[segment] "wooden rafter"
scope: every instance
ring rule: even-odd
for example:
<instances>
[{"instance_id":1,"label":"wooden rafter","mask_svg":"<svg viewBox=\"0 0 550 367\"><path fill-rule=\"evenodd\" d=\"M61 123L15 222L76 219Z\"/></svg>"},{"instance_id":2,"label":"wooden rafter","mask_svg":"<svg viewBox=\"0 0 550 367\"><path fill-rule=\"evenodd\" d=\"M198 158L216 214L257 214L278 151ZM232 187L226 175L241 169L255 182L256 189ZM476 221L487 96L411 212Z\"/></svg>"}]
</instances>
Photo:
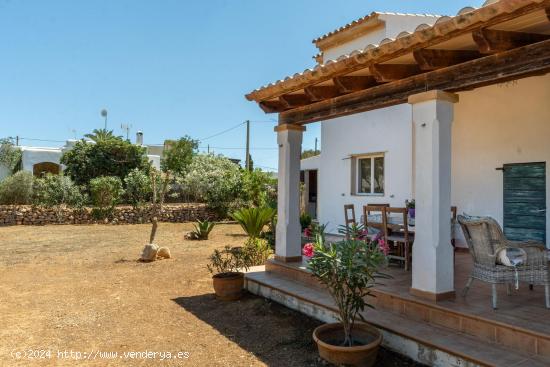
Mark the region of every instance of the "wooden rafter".
<instances>
[{"instance_id":1,"label":"wooden rafter","mask_svg":"<svg viewBox=\"0 0 550 367\"><path fill-rule=\"evenodd\" d=\"M277 100L278 101L264 101L259 103L260 108L266 113L278 113L287 110L288 108L281 103L281 102Z\"/></svg>"},{"instance_id":2,"label":"wooden rafter","mask_svg":"<svg viewBox=\"0 0 550 367\"><path fill-rule=\"evenodd\" d=\"M550 35L537 34L533 33L515 32L497 30L487 29L480 29L472 33L473 38L482 54L490 54L505 51L530 44L550 39Z\"/></svg>"},{"instance_id":3,"label":"wooden rafter","mask_svg":"<svg viewBox=\"0 0 550 367\"><path fill-rule=\"evenodd\" d=\"M546 8L546 15L549 21L550 21L550 7L548 8Z\"/></svg>"},{"instance_id":4,"label":"wooden rafter","mask_svg":"<svg viewBox=\"0 0 550 367\"><path fill-rule=\"evenodd\" d=\"M313 101L318 101L331 98L338 96L342 94L336 86L311 86L305 88L305 92L308 97Z\"/></svg>"},{"instance_id":5,"label":"wooden rafter","mask_svg":"<svg viewBox=\"0 0 550 367\"><path fill-rule=\"evenodd\" d=\"M465 90L550 72L550 40L540 42L496 54L486 56L457 65L428 72L401 80L381 85L328 100L314 103L310 105L280 113L279 118L279 123L287 123L302 124L329 119L399 104L406 103L409 96L428 90L437 89L452 92Z\"/></svg>"},{"instance_id":6,"label":"wooden rafter","mask_svg":"<svg viewBox=\"0 0 550 367\"><path fill-rule=\"evenodd\" d=\"M355 92L361 90L374 86L378 84L373 76L342 76L333 78L333 83L342 94Z\"/></svg>"},{"instance_id":7,"label":"wooden rafter","mask_svg":"<svg viewBox=\"0 0 550 367\"><path fill-rule=\"evenodd\" d=\"M420 71L418 65L414 64L378 64L370 67L370 71L373 75L375 79L378 83L386 83L405 78L419 73Z\"/></svg>"},{"instance_id":8,"label":"wooden rafter","mask_svg":"<svg viewBox=\"0 0 550 367\"><path fill-rule=\"evenodd\" d=\"M283 95L279 97L279 100L282 105L287 108L294 108L303 106L311 103L312 102L310 98L306 95L304 94L286 94L288 95Z\"/></svg>"},{"instance_id":9,"label":"wooden rafter","mask_svg":"<svg viewBox=\"0 0 550 367\"><path fill-rule=\"evenodd\" d=\"M421 70L427 71L447 67L468 61L478 58L482 56L478 51L462 50L427 49L422 49L414 52L413 55Z\"/></svg>"}]
</instances>

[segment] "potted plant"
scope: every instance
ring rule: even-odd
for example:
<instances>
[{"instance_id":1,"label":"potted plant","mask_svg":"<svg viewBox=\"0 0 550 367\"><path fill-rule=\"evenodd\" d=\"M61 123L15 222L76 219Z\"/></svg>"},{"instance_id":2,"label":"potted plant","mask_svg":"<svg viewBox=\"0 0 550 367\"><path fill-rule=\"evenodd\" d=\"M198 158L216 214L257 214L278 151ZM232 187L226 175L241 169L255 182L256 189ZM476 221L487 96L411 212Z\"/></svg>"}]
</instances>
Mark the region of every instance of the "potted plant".
<instances>
[{"instance_id":1,"label":"potted plant","mask_svg":"<svg viewBox=\"0 0 550 367\"><path fill-rule=\"evenodd\" d=\"M226 301L232 301L240 299L242 295L242 291L244 284L244 274L242 270L248 270L250 265L247 254L241 247L233 247L227 246L222 250L216 249L210 257L210 264L207 265L208 269L213 274L213 286L218 299Z\"/></svg>"},{"instance_id":2,"label":"potted plant","mask_svg":"<svg viewBox=\"0 0 550 367\"><path fill-rule=\"evenodd\" d=\"M384 253L385 243L377 239L370 240L356 234L364 232L360 229L350 235L348 239L335 243L326 243L322 234L317 234L313 249L313 253L308 262L308 268L312 273L327 289L337 305L339 323L333 323L320 326L313 331L313 338L318 346L320 356L329 362L337 365L366 366L373 366L375 362L382 336L379 330L366 323L361 313L367 307L373 307L367 303L366 297L371 296L370 289L374 284L375 278L382 277L377 270L387 261ZM358 317L364 322L357 322Z\"/></svg>"},{"instance_id":3,"label":"potted plant","mask_svg":"<svg viewBox=\"0 0 550 367\"><path fill-rule=\"evenodd\" d=\"M408 214L409 218L415 218L415 200L413 199L409 201L406 201L406 207L408 210Z\"/></svg>"}]
</instances>

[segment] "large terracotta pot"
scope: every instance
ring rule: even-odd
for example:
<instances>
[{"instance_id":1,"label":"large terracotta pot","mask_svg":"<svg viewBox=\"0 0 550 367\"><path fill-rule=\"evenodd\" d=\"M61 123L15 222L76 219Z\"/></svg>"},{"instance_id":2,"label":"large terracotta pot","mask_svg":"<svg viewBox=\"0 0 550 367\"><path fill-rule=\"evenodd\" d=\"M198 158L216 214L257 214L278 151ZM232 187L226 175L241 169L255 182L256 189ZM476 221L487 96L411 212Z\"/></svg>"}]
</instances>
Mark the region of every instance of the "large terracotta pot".
<instances>
[{"instance_id":1,"label":"large terracotta pot","mask_svg":"<svg viewBox=\"0 0 550 367\"><path fill-rule=\"evenodd\" d=\"M346 347L338 345L344 341L344 331L341 323L322 324L313 331L313 338L317 345L320 356L325 360L336 365L346 365L362 367L369 367L374 366L380 344L382 340L382 336L379 330L365 323L355 323L353 330L353 335L354 339L364 342L366 344L350 347Z\"/></svg>"},{"instance_id":2,"label":"large terracotta pot","mask_svg":"<svg viewBox=\"0 0 550 367\"><path fill-rule=\"evenodd\" d=\"M234 272L230 273L220 273L213 276L213 285L217 298L221 300L228 301L232 301L240 299L242 296L242 292L244 284L244 274L240 272Z\"/></svg>"}]
</instances>

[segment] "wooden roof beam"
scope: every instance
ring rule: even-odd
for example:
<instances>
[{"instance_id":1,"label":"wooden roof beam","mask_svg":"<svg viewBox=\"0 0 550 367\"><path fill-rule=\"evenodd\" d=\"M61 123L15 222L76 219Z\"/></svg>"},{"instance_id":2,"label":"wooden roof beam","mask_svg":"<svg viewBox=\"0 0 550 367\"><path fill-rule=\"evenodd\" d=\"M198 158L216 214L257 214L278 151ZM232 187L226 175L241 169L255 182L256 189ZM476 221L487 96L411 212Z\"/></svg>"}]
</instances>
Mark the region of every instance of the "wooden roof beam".
<instances>
[{"instance_id":1,"label":"wooden roof beam","mask_svg":"<svg viewBox=\"0 0 550 367\"><path fill-rule=\"evenodd\" d=\"M530 33L505 31L488 29L482 29L472 32L473 38L482 54L491 54L501 52L550 39L549 35Z\"/></svg>"},{"instance_id":2,"label":"wooden roof beam","mask_svg":"<svg viewBox=\"0 0 550 367\"><path fill-rule=\"evenodd\" d=\"M337 89L340 93L345 94L350 93L369 88L378 84L373 76L341 76L333 78L333 82Z\"/></svg>"},{"instance_id":3,"label":"wooden roof beam","mask_svg":"<svg viewBox=\"0 0 550 367\"><path fill-rule=\"evenodd\" d=\"M282 105L284 107L288 109L290 109L307 105L311 103L312 102L311 100L307 95L303 94L287 94L279 97L279 101Z\"/></svg>"},{"instance_id":4,"label":"wooden roof beam","mask_svg":"<svg viewBox=\"0 0 550 367\"><path fill-rule=\"evenodd\" d=\"M414 51L413 55L421 70L426 71L434 70L458 64L478 58L482 56L478 51L462 50L427 49L422 49Z\"/></svg>"},{"instance_id":5,"label":"wooden roof beam","mask_svg":"<svg viewBox=\"0 0 550 367\"><path fill-rule=\"evenodd\" d=\"M546 8L546 15L549 21L550 21L550 7L548 8Z\"/></svg>"},{"instance_id":6,"label":"wooden roof beam","mask_svg":"<svg viewBox=\"0 0 550 367\"><path fill-rule=\"evenodd\" d=\"M272 101L263 101L259 103L260 108L266 113L278 113L287 110L286 106L284 106L280 101L276 101L270 100Z\"/></svg>"},{"instance_id":7,"label":"wooden roof beam","mask_svg":"<svg viewBox=\"0 0 550 367\"><path fill-rule=\"evenodd\" d=\"M400 104L407 102L408 96L431 89L436 89L453 92L466 90L550 72L550 40L545 41L473 60L460 64L427 72L394 82L384 84L364 90L319 102L293 110L285 111L279 114L279 123L306 124L311 122L320 121Z\"/></svg>"},{"instance_id":8,"label":"wooden roof beam","mask_svg":"<svg viewBox=\"0 0 550 367\"><path fill-rule=\"evenodd\" d=\"M314 86L306 87L304 90L307 96L313 101L318 101L333 98L342 94L336 86L330 86Z\"/></svg>"},{"instance_id":9,"label":"wooden roof beam","mask_svg":"<svg viewBox=\"0 0 550 367\"><path fill-rule=\"evenodd\" d=\"M414 64L377 64L370 67L370 71L373 76L378 83L386 83L398 80L412 76L419 73L421 71L418 65Z\"/></svg>"}]
</instances>

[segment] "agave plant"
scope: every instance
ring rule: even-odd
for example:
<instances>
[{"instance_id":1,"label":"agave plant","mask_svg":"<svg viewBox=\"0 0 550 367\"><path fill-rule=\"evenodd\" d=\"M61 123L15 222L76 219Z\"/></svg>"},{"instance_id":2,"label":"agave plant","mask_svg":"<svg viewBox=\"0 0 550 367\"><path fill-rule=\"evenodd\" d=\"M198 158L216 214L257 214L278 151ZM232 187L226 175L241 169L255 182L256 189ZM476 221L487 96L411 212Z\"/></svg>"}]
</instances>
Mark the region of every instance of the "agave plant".
<instances>
[{"instance_id":1,"label":"agave plant","mask_svg":"<svg viewBox=\"0 0 550 367\"><path fill-rule=\"evenodd\" d=\"M207 240L209 236L210 233L214 227L215 223L214 222L210 222L207 220L202 221L198 220L196 224L194 224L194 229L191 233L190 231L189 237L192 239L203 240Z\"/></svg>"},{"instance_id":2,"label":"agave plant","mask_svg":"<svg viewBox=\"0 0 550 367\"><path fill-rule=\"evenodd\" d=\"M250 238L258 238L262 233L266 225L269 224L275 215L276 211L274 208L266 207L258 208L252 207L250 208L243 208L231 214L231 217L238 222Z\"/></svg>"}]
</instances>

